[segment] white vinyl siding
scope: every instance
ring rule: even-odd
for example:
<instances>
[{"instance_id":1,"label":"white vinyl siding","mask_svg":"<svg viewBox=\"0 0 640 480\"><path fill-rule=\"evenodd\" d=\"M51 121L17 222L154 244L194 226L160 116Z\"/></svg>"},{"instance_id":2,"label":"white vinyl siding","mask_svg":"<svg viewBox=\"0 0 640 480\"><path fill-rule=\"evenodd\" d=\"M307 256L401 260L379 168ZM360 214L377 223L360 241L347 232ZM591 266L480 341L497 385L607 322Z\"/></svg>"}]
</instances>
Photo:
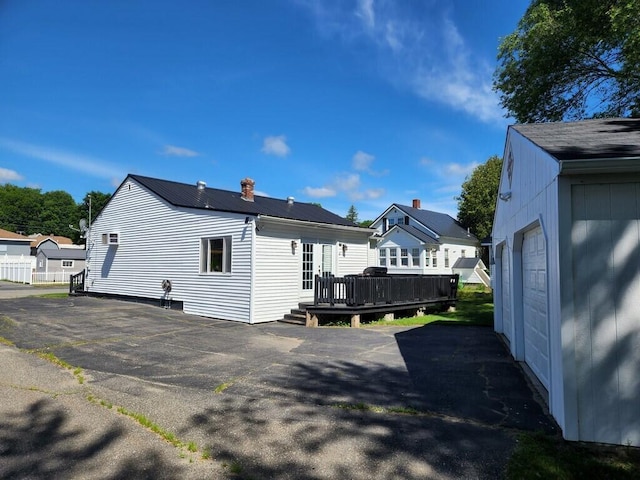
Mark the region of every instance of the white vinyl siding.
<instances>
[{"instance_id":1,"label":"white vinyl siding","mask_svg":"<svg viewBox=\"0 0 640 480\"><path fill-rule=\"evenodd\" d=\"M130 179L118 190L92 226L92 248L88 251L89 274L87 285L90 292L161 299L163 292L161 284L164 279L171 280L173 286L171 297L177 301L183 301L185 313L245 322L250 322L251 262L251 239L254 233L251 224L243 223L246 216L173 207ZM233 272L225 275L200 275L200 260L201 238L230 237L233 243L232 258ZM104 245L100 240L101 232L119 232L119 245Z\"/></svg>"}]
</instances>

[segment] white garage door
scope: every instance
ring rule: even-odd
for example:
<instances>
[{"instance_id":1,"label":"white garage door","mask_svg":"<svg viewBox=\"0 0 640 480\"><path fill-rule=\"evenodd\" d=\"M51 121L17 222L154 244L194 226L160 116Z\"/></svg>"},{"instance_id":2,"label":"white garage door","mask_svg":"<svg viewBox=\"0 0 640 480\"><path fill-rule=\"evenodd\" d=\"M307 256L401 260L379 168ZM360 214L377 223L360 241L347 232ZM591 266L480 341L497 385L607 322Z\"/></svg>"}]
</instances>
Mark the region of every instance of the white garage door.
<instances>
[{"instance_id":1,"label":"white garage door","mask_svg":"<svg viewBox=\"0 0 640 480\"><path fill-rule=\"evenodd\" d=\"M503 331L506 338L512 341L512 336L513 328L511 316L510 282L510 278L509 271L510 273L509 251L505 244L502 249L502 253L501 257L502 265L501 275L502 281L502 309Z\"/></svg>"},{"instance_id":2,"label":"white garage door","mask_svg":"<svg viewBox=\"0 0 640 480\"><path fill-rule=\"evenodd\" d=\"M525 353L525 361L545 387L549 390L549 360L547 306L546 263L546 256L544 239L541 228L537 227L524 234L522 253L523 273L523 310Z\"/></svg>"}]
</instances>

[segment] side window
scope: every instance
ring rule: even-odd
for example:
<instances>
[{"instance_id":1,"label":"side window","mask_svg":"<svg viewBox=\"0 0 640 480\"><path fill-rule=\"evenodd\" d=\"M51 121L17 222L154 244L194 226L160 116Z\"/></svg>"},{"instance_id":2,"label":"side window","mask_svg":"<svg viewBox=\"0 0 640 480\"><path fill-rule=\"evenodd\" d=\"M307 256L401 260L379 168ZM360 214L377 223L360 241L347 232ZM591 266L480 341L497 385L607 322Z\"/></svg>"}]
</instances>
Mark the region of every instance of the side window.
<instances>
[{"instance_id":1,"label":"side window","mask_svg":"<svg viewBox=\"0 0 640 480\"><path fill-rule=\"evenodd\" d=\"M387 264L386 249L380 249L379 252L379 266L386 266Z\"/></svg>"},{"instance_id":2,"label":"side window","mask_svg":"<svg viewBox=\"0 0 640 480\"><path fill-rule=\"evenodd\" d=\"M390 260L390 266L397 266L397 248L391 248L390 250L389 248Z\"/></svg>"},{"instance_id":3,"label":"side window","mask_svg":"<svg viewBox=\"0 0 640 480\"><path fill-rule=\"evenodd\" d=\"M432 252L432 267L436 268L437 266L437 252L438 251L434 250Z\"/></svg>"},{"instance_id":4,"label":"side window","mask_svg":"<svg viewBox=\"0 0 640 480\"><path fill-rule=\"evenodd\" d=\"M449 268L449 249L445 248L444 251L444 266L445 268Z\"/></svg>"},{"instance_id":5,"label":"side window","mask_svg":"<svg viewBox=\"0 0 640 480\"><path fill-rule=\"evenodd\" d=\"M406 248L401 248L401 265L403 266L407 266L408 268L409 262L408 253L408 249Z\"/></svg>"},{"instance_id":6,"label":"side window","mask_svg":"<svg viewBox=\"0 0 640 480\"><path fill-rule=\"evenodd\" d=\"M216 238L205 238L201 240L201 252L200 273L231 273L231 253L232 245L231 237L218 237Z\"/></svg>"},{"instance_id":7,"label":"side window","mask_svg":"<svg viewBox=\"0 0 640 480\"><path fill-rule=\"evenodd\" d=\"M420 249L418 248L412 248L412 254L411 252L412 262L412 266L416 267L420 266Z\"/></svg>"}]
</instances>

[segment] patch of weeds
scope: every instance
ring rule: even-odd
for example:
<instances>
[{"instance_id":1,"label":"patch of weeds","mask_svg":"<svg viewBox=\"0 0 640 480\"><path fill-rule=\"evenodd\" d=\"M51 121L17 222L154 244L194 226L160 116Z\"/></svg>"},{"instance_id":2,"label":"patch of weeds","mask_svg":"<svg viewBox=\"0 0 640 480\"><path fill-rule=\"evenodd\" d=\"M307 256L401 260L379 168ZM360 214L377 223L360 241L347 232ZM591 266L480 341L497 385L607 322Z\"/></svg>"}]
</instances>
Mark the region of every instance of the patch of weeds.
<instances>
[{"instance_id":1,"label":"patch of weeds","mask_svg":"<svg viewBox=\"0 0 640 480\"><path fill-rule=\"evenodd\" d=\"M113 404L104 400L101 400L100 403L100 405L106 407L107 409L111 409L113 408Z\"/></svg>"},{"instance_id":2,"label":"patch of weeds","mask_svg":"<svg viewBox=\"0 0 640 480\"><path fill-rule=\"evenodd\" d=\"M423 413L411 407L397 406L399 407L385 407L367 404L362 402L359 402L354 404L342 403L334 405L335 408L339 408L349 410L353 410L368 411L376 413L384 413L403 414L418 415Z\"/></svg>"},{"instance_id":3,"label":"patch of weeds","mask_svg":"<svg viewBox=\"0 0 640 480\"><path fill-rule=\"evenodd\" d=\"M562 480L578 479L585 480L597 479L628 480L640 478L640 448L604 446L565 441L561 438L548 436L541 433L535 434L524 434L519 437L517 446L509 461L507 468L507 480L530 480L544 478L550 478Z\"/></svg>"},{"instance_id":4,"label":"patch of weeds","mask_svg":"<svg viewBox=\"0 0 640 480\"><path fill-rule=\"evenodd\" d=\"M173 445L179 448L183 446L182 442L177 439L174 434L163 429L158 425L153 422L142 414L137 413L129 411L123 407L118 407L117 409L118 413L128 416L137 421L141 425L149 429L160 436L167 441Z\"/></svg>"},{"instance_id":5,"label":"patch of weeds","mask_svg":"<svg viewBox=\"0 0 640 480\"><path fill-rule=\"evenodd\" d=\"M234 474L238 474L242 472L242 467L239 462L235 461L233 461L229 467L229 471Z\"/></svg>"},{"instance_id":6,"label":"patch of weeds","mask_svg":"<svg viewBox=\"0 0 640 480\"><path fill-rule=\"evenodd\" d=\"M192 442L188 442L187 446L187 450L190 452L195 452L197 451L197 447L196 443L191 441Z\"/></svg>"},{"instance_id":7,"label":"patch of weeds","mask_svg":"<svg viewBox=\"0 0 640 480\"><path fill-rule=\"evenodd\" d=\"M27 350L28 353L35 353L39 357L43 359L48 361L53 364L68 370L70 370L80 384L84 384L84 377L82 374L83 370L79 367L74 367L65 361L59 358L51 352L47 352L40 350Z\"/></svg>"},{"instance_id":8,"label":"patch of weeds","mask_svg":"<svg viewBox=\"0 0 640 480\"><path fill-rule=\"evenodd\" d=\"M202 452L201 457L204 460L208 460L212 458L212 456L211 447L205 447Z\"/></svg>"},{"instance_id":9,"label":"patch of weeds","mask_svg":"<svg viewBox=\"0 0 640 480\"><path fill-rule=\"evenodd\" d=\"M0 337L0 343L12 347L16 345L12 342L13 341L7 339L3 337Z\"/></svg>"},{"instance_id":10,"label":"patch of weeds","mask_svg":"<svg viewBox=\"0 0 640 480\"><path fill-rule=\"evenodd\" d=\"M214 389L214 393L216 394L220 394L224 392L225 390L233 385L233 382L226 382L219 385Z\"/></svg>"}]
</instances>

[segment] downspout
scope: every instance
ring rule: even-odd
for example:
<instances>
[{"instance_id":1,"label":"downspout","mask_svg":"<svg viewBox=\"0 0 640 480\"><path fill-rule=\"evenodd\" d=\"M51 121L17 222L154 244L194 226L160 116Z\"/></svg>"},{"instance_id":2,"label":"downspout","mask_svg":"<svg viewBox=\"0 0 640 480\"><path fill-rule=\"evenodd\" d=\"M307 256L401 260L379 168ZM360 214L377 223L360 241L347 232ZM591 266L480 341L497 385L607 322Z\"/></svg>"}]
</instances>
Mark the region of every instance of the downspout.
<instances>
[{"instance_id":1,"label":"downspout","mask_svg":"<svg viewBox=\"0 0 640 480\"><path fill-rule=\"evenodd\" d=\"M255 298L255 273L256 241L256 223L254 217L248 224L250 231L250 288L249 311L249 324L254 324Z\"/></svg>"}]
</instances>

